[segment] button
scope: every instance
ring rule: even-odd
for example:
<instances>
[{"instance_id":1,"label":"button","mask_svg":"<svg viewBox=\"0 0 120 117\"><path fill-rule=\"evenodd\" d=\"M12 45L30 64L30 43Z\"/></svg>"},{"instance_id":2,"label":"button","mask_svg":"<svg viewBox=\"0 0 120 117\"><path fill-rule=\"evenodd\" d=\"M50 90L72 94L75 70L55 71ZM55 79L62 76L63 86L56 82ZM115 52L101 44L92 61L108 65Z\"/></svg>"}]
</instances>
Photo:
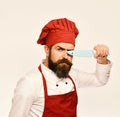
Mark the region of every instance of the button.
<instances>
[{"instance_id":1,"label":"button","mask_svg":"<svg viewBox=\"0 0 120 117\"><path fill-rule=\"evenodd\" d=\"M65 84L68 84L68 82L65 82Z\"/></svg>"},{"instance_id":2,"label":"button","mask_svg":"<svg viewBox=\"0 0 120 117\"><path fill-rule=\"evenodd\" d=\"M56 84L57 87L60 85Z\"/></svg>"}]
</instances>

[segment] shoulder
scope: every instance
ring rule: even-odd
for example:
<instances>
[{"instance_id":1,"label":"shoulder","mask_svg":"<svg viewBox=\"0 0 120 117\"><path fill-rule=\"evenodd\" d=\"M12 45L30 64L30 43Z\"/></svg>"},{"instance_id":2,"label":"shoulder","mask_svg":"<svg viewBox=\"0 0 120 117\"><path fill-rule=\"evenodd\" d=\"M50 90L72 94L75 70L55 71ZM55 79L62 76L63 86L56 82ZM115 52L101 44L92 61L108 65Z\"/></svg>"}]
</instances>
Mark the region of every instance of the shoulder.
<instances>
[{"instance_id":1,"label":"shoulder","mask_svg":"<svg viewBox=\"0 0 120 117\"><path fill-rule=\"evenodd\" d=\"M78 69L73 66L72 68L71 66L70 74L76 74L81 71L78 70Z\"/></svg>"},{"instance_id":2,"label":"shoulder","mask_svg":"<svg viewBox=\"0 0 120 117\"><path fill-rule=\"evenodd\" d=\"M73 67L72 67L69 73L72 78L75 79L78 77L78 73L79 73L81 72L77 69Z\"/></svg>"},{"instance_id":3,"label":"shoulder","mask_svg":"<svg viewBox=\"0 0 120 117\"><path fill-rule=\"evenodd\" d=\"M37 80L41 80L42 75L41 74L38 68L35 68L29 71L29 72L25 74L26 79L33 82Z\"/></svg>"},{"instance_id":4,"label":"shoulder","mask_svg":"<svg viewBox=\"0 0 120 117\"><path fill-rule=\"evenodd\" d=\"M36 91L40 90L40 89L42 85L42 79L41 74L37 68L36 68L34 69L33 69L20 78L18 82L17 81L17 85L15 91L21 93L19 94L23 94L28 95L26 94L30 95L34 95L32 94L36 93Z\"/></svg>"},{"instance_id":5,"label":"shoulder","mask_svg":"<svg viewBox=\"0 0 120 117\"><path fill-rule=\"evenodd\" d=\"M42 76L41 75L40 70L39 72L38 68L35 68L33 69L28 72L23 76L22 76L18 82L18 83L20 82L24 82L33 83L31 84L38 82L36 81L40 81Z\"/></svg>"}]
</instances>

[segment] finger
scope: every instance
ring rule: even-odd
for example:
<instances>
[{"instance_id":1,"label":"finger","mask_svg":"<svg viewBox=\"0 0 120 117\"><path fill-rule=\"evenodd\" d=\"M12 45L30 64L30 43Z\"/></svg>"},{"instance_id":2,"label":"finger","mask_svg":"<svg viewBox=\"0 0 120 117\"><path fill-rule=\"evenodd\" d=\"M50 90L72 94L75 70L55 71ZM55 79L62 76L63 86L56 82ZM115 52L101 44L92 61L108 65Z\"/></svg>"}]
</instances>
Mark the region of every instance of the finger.
<instances>
[{"instance_id":1,"label":"finger","mask_svg":"<svg viewBox=\"0 0 120 117\"><path fill-rule=\"evenodd\" d=\"M107 56L109 52L109 48L105 45L101 44L102 45L96 45L94 48L95 51L96 49L96 55L94 56Z\"/></svg>"}]
</instances>

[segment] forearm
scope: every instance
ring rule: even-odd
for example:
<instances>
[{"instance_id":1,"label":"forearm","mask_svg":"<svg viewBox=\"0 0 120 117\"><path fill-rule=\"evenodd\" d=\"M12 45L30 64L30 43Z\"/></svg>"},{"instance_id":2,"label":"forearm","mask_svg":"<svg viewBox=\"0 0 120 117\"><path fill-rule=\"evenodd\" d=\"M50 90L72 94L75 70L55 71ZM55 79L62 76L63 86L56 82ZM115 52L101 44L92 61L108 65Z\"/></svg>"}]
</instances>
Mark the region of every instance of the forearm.
<instances>
[{"instance_id":1,"label":"forearm","mask_svg":"<svg viewBox=\"0 0 120 117\"><path fill-rule=\"evenodd\" d=\"M96 76L99 82L104 85L105 84L107 83L110 76L110 72L111 68L112 65L110 61L108 59L107 64L101 63L97 63L96 68Z\"/></svg>"},{"instance_id":2,"label":"forearm","mask_svg":"<svg viewBox=\"0 0 120 117\"><path fill-rule=\"evenodd\" d=\"M78 76L76 80L77 80L77 84L78 88L83 87L97 87L105 85L108 81L110 75L111 63L105 64L101 64L97 63L96 65L96 69L94 73L80 72L79 70L78 75Z\"/></svg>"}]
</instances>

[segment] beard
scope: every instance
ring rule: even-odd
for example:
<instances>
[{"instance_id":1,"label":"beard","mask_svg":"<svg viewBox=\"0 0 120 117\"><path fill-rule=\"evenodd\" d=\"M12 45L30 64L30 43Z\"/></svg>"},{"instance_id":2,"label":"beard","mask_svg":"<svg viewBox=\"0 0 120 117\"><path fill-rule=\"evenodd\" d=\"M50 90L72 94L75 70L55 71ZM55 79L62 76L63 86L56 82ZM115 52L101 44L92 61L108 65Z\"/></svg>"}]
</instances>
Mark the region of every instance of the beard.
<instances>
[{"instance_id":1,"label":"beard","mask_svg":"<svg viewBox=\"0 0 120 117\"><path fill-rule=\"evenodd\" d=\"M51 56L49 56L48 59L48 67L56 74L58 78L66 78L67 77L72 65L72 63L68 60L64 58L60 60L56 61L58 62L54 62L51 60Z\"/></svg>"}]
</instances>

